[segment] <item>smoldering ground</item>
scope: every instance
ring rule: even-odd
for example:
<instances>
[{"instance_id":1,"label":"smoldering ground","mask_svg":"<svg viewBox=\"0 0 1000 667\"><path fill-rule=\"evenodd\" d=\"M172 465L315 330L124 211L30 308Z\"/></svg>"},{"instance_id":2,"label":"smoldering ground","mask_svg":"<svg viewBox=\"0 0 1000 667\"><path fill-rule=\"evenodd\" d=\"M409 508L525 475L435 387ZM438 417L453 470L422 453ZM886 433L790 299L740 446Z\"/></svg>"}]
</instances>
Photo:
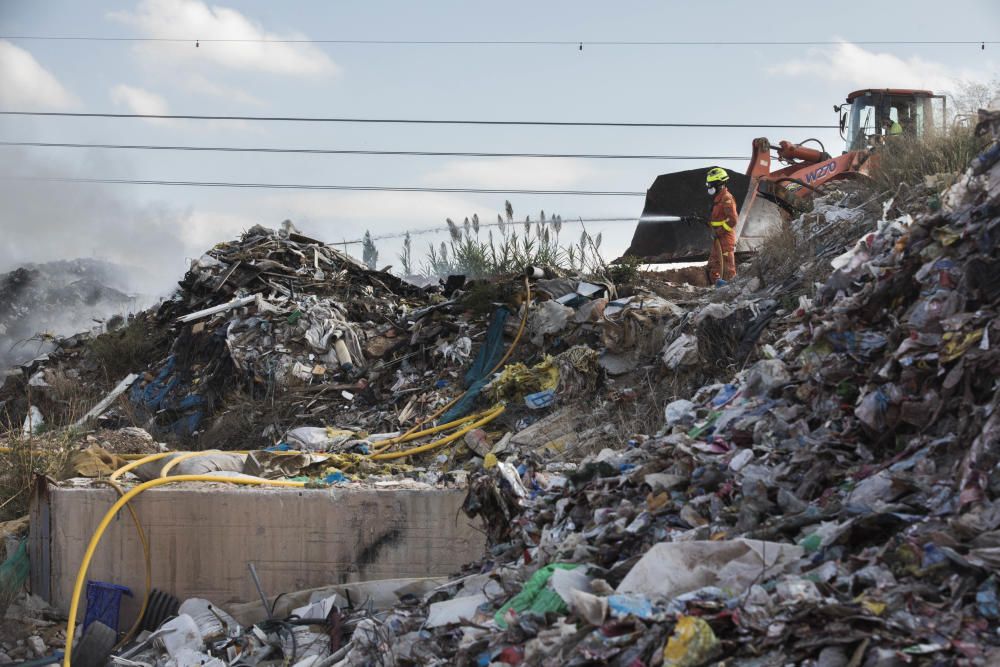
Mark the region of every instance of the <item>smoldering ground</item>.
<instances>
[{"instance_id":1,"label":"smoldering ground","mask_svg":"<svg viewBox=\"0 0 1000 667\"><path fill-rule=\"evenodd\" d=\"M190 212L164 204L135 204L113 185L34 180L82 177L90 173L107 173L110 166L98 157L90 157L79 166L68 166L53 160L41 159L18 149L7 149L0 164L0 366L5 367L31 357L45 346L24 340L42 332L65 336L95 325L97 321L145 307L171 292L185 268L185 259L191 252L182 236Z\"/></svg>"}]
</instances>

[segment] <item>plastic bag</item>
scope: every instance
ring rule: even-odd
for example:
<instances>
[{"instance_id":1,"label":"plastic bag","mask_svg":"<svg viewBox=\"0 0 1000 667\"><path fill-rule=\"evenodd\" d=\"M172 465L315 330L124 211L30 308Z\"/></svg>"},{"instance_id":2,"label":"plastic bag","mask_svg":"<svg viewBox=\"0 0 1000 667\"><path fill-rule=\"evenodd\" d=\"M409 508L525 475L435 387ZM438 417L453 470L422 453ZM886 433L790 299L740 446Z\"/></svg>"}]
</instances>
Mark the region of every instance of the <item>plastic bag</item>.
<instances>
[{"instance_id":1,"label":"plastic bag","mask_svg":"<svg viewBox=\"0 0 1000 667\"><path fill-rule=\"evenodd\" d=\"M707 622L700 618L689 616L681 616L678 621L673 633L663 650L663 667L696 667L708 663L719 650L720 642Z\"/></svg>"}]
</instances>

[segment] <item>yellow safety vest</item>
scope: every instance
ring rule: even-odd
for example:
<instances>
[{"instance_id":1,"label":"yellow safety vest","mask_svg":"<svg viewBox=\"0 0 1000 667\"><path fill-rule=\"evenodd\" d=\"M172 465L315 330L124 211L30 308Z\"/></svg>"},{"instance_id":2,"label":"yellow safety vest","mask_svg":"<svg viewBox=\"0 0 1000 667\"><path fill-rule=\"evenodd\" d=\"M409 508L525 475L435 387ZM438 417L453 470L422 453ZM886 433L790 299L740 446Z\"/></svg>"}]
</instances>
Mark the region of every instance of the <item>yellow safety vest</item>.
<instances>
[{"instance_id":1,"label":"yellow safety vest","mask_svg":"<svg viewBox=\"0 0 1000 667\"><path fill-rule=\"evenodd\" d=\"M890 127L889 134L892 135L902 135L903 129L900 123L893 121Z\"/></svg>"},{"instance_id":2,"label":"yellow safety vest","mask_svg":"<svg viewBox=\"0 0 1000 667\"><path fill-rule=\"evenodd\" d=\"M714 228L719 228L719 227L723 228L726 232L733 232L733 227L729 226L726 220L721 220L717 221L710 221L710 226Z\"/></svg>"}]
</instances>

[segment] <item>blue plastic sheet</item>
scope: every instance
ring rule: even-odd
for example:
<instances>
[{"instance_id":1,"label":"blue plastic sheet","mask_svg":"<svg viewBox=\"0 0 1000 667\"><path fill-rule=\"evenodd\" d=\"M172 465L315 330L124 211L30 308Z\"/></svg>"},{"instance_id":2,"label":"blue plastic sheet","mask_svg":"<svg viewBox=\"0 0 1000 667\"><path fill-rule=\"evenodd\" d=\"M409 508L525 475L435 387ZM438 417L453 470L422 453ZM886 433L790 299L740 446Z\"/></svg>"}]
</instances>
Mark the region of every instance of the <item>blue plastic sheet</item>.
<instances>
[{"instance_id":1,"label":"blue plastic sheet","mask_svg":"<svg viewBox=\"0 0 1000 667\"><path fill-rule=\"evenodd\" d=\"M198 429L205 414L204 406L206 402L203 396L190 390L189 386L183 384L180 379L175 355L170 355L156 373L155 377L143 386L139 383L134 384L129 394L130 401L147 414L155 414L162 411L181 413L174 421L155 431L172 433L182 436L190 435Z\"/></svg>"},{"instance_id":2,"label":"blue plastic sheet","mask_svg":"<svg viewBox=\"0 0 1000 667\"><path fill-rule=\"evenodd\" d=\"M503 354L503 333L505 321L511 312L505 308L500 308L495 311L493 319L486 333L486 340L464 377L464 385L468 388L461 398L439 419L443 424L460 418L471 412L477 398L482 389L489 381L489 371L499 362Z\"/></svg>"}]
</instances>

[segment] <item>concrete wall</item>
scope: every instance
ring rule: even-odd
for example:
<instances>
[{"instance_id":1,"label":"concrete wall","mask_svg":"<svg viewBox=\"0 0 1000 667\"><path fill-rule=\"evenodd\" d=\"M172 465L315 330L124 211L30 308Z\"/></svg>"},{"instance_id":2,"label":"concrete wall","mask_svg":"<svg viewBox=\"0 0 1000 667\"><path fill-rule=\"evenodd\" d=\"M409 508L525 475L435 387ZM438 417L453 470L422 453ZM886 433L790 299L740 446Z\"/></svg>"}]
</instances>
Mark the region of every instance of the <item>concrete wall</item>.
<instances>
[{"instance_id":1,"label":"concrete wall","mask_svg":"<svg viewBox=\"0 0 1000 667\"><path fill-rule=\"evenodd\" d=\"M184 598L194 596L205 597L221 605L258 599L246 563L253 561L267 595L332 584L390 578L447 575L484 555L485 537L460 510L465 491L453 489L374 489L345 486L326 489L255 488L221 484L187 484L149 489L133 501L151 544L154 587ZM31 590L67 612L75 576L87 545L100 520L117 497L111 488L96 486L58 486L40 481L33 496L31 522ZM87 578L130 586L137 597L122 605L124 619L133 619L144 589L144 558L131 516L124 510L115 517L99 544Z\"/></svg>"}]
</instances>

